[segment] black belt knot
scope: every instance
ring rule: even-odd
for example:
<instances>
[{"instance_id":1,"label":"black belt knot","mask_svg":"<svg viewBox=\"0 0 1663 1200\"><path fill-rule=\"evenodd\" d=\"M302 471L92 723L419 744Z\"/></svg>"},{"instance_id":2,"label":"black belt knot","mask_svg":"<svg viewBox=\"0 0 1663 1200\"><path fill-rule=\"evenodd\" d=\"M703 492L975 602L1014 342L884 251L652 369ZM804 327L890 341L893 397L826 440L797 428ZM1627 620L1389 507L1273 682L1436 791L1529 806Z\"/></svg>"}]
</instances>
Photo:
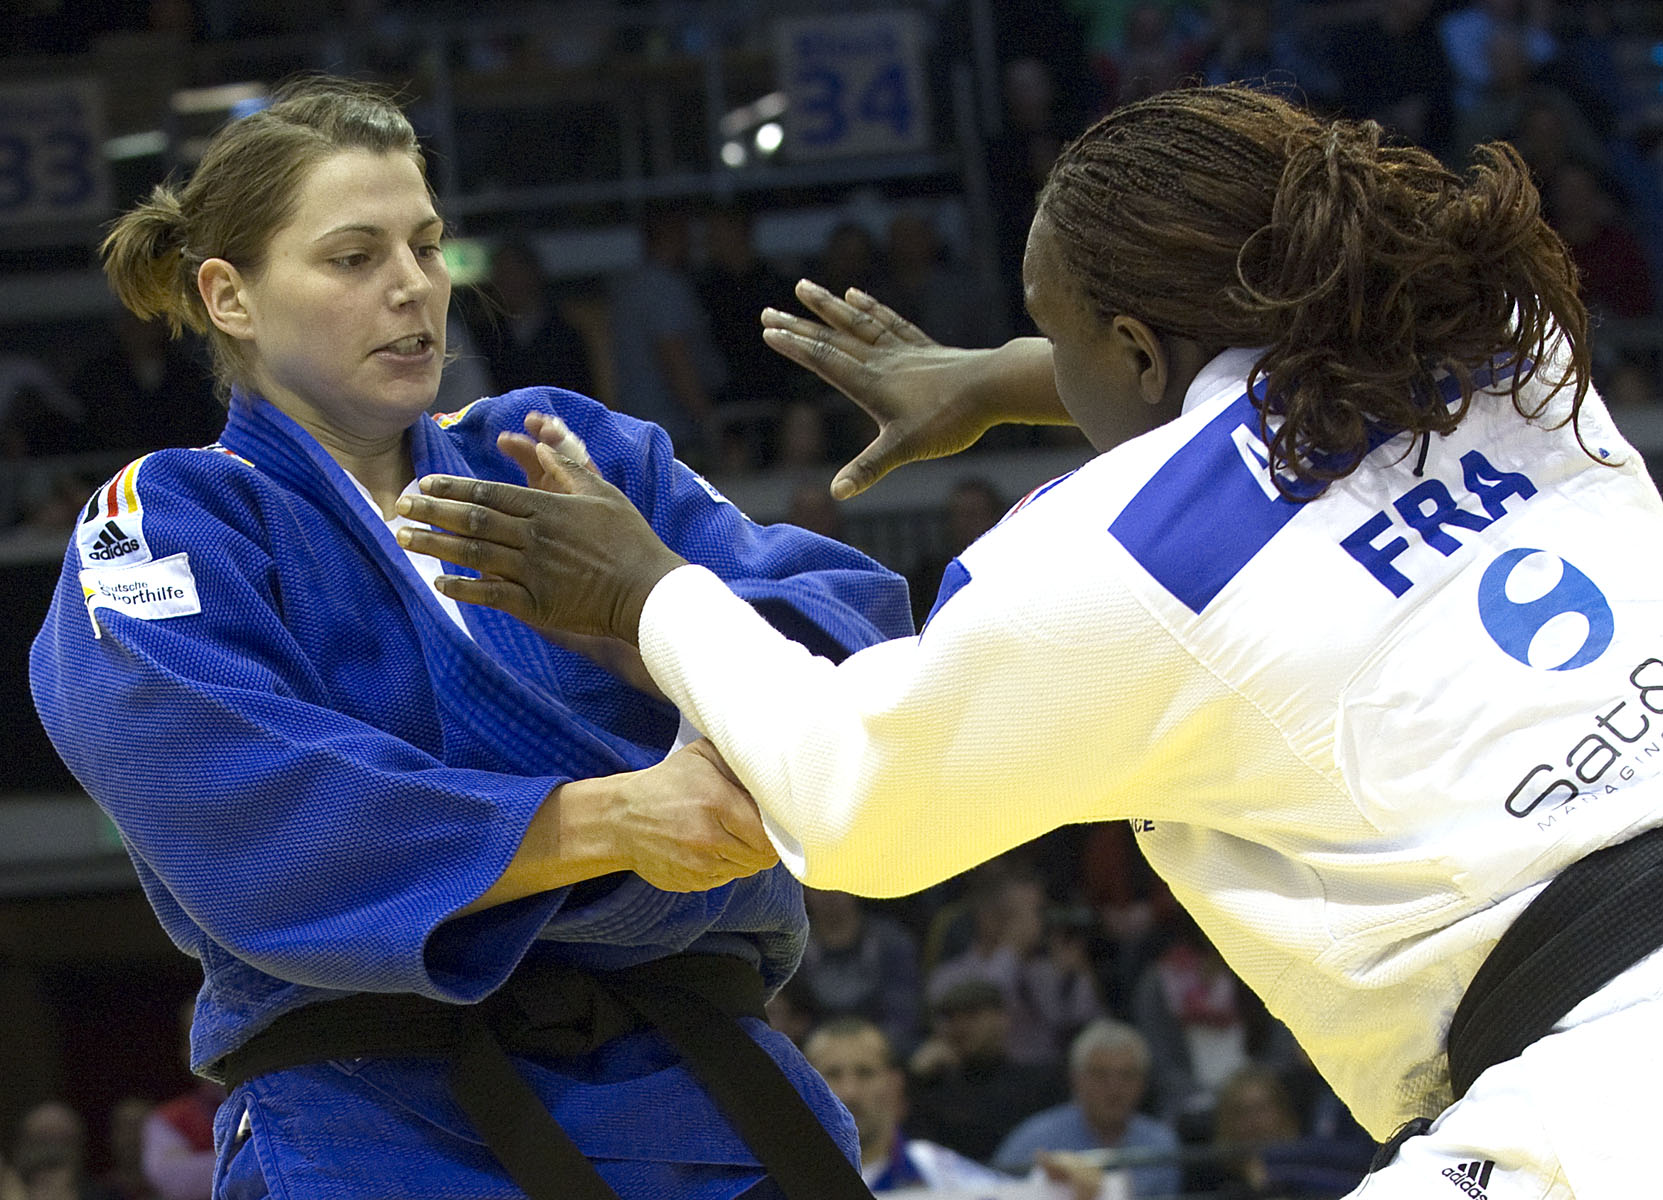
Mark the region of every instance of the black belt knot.
<instances>
[{"instance_id":1,"label":"black belt knot","mask_svg":"<svg viewBox=\"0 0 1663 1200\"><path fill-rule=\"evenodd\" d=\"M412 995L360 994L320 1003L284 1015L205 1072L231 1088L259 1075L326 1060L365 1057L434 1057L449 1060L449 1090L512 1180L534 1200L618 1200L614 1193L552 1117L509 1056L557 1060L591 1052L619 1035L650 1025L666 1037L789 1200L870 1200L870 1190L772 1058L737 1024L738 1017L764 1018L765 989L757 969L731 956L683 954L616 972L590 972L550 962L525 963L501 988L477 1005L449 1004Z\"/></svg>"}]
</instances>

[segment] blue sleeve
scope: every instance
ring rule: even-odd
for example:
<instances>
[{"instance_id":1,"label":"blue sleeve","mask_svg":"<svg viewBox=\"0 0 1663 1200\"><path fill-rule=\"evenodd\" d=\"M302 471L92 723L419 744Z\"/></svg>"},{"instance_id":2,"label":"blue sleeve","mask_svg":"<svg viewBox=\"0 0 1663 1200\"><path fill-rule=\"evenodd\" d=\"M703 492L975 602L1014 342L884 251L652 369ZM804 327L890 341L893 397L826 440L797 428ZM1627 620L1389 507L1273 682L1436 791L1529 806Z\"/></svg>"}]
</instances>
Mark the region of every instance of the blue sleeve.
<instances>
[{"instance_id":1,"label":"blue sleeve","mask_svg":"<svg viewBox=\"0 0 1663 1200\"><path fill-rule=\"evenodd\" d=\"M760 525L750 520L708 482L676 459L669 437L659 427L613 411L586 397L554 388L534 388L508 394L477 418L501 428L519 429L525 414L533 410L556 413L583 439L599 472L628 495L666 544L691 562L708 567L786 635L834 661L875 642L912 635L913 629L906 584L900 576L849 546L788 524ZM501 477L523 483L523 476L512 465Z\"/></svg>"},{"instance_id":2,"label":"blue sleeve","mask_svg":"<svg viewBox=\"0 0 1663 1200\"><path fill-rule=\"evenodd\" d=\"M288 589L270 545L307 558L309 531L258 500L253 471L223 456L182 450L151 456L139 477L146 535L156 558L186 555L201 605L198 613L145 620L101 608L96 638L77 581L80 561L72 543L55 599L31 652L31 687L44 725L65 762L115 821L173 939L202 958L205 939L278 980L342 990L406 991L457 1001L477 1000L506 977L561 892L473 919L465 976L431 964L425 952L430 935L499 877L546 793L565 780L559 775L528 777L445 765L421 657L397 623L374 611L359 572L312 570L305 588ZM318 662L290 627L331 621L353 632L337 662ZM514 938L477 937L492 917Z\"/></svg>"}]
</instances>

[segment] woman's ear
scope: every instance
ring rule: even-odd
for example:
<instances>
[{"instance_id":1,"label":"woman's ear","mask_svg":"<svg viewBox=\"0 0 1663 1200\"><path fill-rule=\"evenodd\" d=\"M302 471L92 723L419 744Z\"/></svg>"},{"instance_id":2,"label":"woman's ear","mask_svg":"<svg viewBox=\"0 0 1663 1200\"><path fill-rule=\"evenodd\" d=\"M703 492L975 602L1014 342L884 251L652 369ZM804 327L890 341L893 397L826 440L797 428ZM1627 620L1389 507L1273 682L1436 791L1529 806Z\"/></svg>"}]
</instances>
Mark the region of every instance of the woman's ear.
<instances>
[{"instance_id":1,"label":"woman's ear","mask_svg":"<svg viewBox=\"0 0 1663 1200\"><path fill-rule=\"evenodd\" d=\"M1111 327L1113 335L1123 343L1122 349L1133 357L1137 371L1137 384L1139 393L1146 404L1154 406L1165 403L1170 365L1167 352L1160 338L1147 324L1134 317L1119 315L1114 318Z\"/></svg>"},{"instance_id":2,"label":"woman's ear","mask_svg":"<svg viewBox=\"0 0 1663 1200\"><path fill-rule=\"evenodd\" d=\"M226 259L210 258L204 262L198 270L196 279L198 291L209 318L215 326L233 338L247 340L253 337L252 322L245 296L244 282L238 269Z\"/></svg>"}]
</instances>

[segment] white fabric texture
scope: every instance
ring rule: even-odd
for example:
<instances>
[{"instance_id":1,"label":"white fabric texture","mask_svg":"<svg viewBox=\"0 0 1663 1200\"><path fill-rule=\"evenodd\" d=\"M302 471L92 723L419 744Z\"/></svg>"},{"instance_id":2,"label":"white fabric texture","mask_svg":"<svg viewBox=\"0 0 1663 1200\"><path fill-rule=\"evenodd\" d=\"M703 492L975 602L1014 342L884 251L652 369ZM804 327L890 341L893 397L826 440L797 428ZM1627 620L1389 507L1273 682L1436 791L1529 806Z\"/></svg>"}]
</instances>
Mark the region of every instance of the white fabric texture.
<instances>
[{"instance_id":1,"label":"white fabric texture","mask_svg":"<svg viewBox=\"0 0 1663 1200\"><path fill-rule=\"evenodd\" d=\"M782 858L808 885L884 897L918 890L1067 822L1131 818L1144 852L1240 975L1290 1028L1369 1133L1382 1140L1409 1117L1438 1114L1451 1100L1442 1040L1455 1006L1493 942L1554 873L1593 850L1663 821L1657 777L1663 750L1663 506L1641 463L1590 392L1576 439L1563 395L1528 423L1505 396L1478 395L1458 431L1423 448L1404 435L1380 445L1356 471L1309 504L1277 499L1243 385L1250 352L1225 354L1198 377L1180 419L1107 453L1022 504L960 557L963 581L917 637L866 648L836 667L781 639L705 570L679 568L650 595L640 624L643 659L667 695L712 739L758 800Z\"/></svg>"}]
</instances>

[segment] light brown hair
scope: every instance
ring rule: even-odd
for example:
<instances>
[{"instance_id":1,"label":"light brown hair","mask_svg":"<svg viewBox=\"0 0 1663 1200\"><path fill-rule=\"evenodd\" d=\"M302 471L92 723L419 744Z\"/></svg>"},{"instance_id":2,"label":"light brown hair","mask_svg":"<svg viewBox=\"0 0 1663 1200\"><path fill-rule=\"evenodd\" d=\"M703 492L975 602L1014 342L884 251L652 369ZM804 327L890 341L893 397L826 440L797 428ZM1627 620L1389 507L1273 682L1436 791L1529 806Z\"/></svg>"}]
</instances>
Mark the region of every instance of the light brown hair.
<instances>
[{"instance_id":1,"label":"light brown hair","mask_svg":"<svg viewBox=\"0 0 1663 1200\"><path fill-rule=\"evenodd\" d=\"M1209 348L1267 347L1248 382L1266 382L1260 423L1284 494L1287 474L1303 482L1298 499L1357 468L1373 435L1449 433L1463 420L1474 398L1474 374L1491 365L1519 368L1505 386L1522 416L1539 415L1547 401L1530 409L1520 392L1564 337L1567 369L1549 385L1574 388L1570 420L1574 422L1588 385L1587 317L1568 250L1541 216L1539 196L1518 153L1503 143L1481 146L1465 179L1420 148L1387 144L1375 122L1327 121L1278 98L1238 86L1177 89L1116 109L1062 151L1040 196L1039 211L1051 223L1066 268L1098 317L1136 316L1160 334L1189 338ZM1434 381L1445 372L1460 386L1456 404L1437 403Z\"/></svg>"},{"instance_id":2,"label":"light brown hair","mask_svg":"<svg viewBox=\"0 0 1663 1200\"><path fill-rule=\"evenodd\" d=\"M374 86L340 78L312 77L286 84L275 93L269 106L228 123L215 134L187 183L159 183L148 198L116 220L101 245L105 274L121 303L143 319L165 318L176 337L186 327L208 338L221 397L234 385L247 382L244 347L212 324L197 289L197 270L210 258L226 259L246 275L257 275L273 234L293 216L301 186L312 168L336 152L353 149L408 154L425 175L425 161L413 129L389 93Z\"/></svg>"}]
</instances>

